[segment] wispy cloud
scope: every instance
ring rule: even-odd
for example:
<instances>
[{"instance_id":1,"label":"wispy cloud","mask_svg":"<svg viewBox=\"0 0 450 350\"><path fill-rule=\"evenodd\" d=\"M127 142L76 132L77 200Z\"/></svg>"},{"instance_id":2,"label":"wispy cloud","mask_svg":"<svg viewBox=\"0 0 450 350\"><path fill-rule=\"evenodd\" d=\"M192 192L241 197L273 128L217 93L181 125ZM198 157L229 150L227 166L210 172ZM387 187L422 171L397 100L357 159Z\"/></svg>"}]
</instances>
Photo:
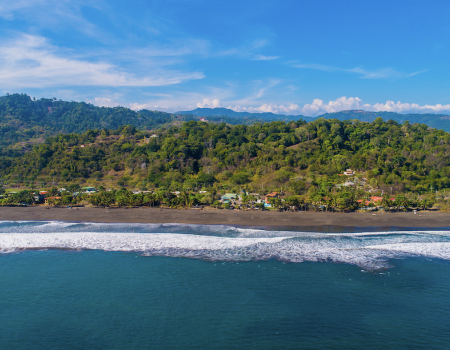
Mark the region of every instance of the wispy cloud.
<instances>
[{"instance_id":1,"label":"wispy cloud","mask_svg":"<svg viewBox=\"0 0 450 350\"><path fill-rule=\"evenodd\" d=\"M102 0L17 0L15 1L4 1L0 6L0 17L9 20L21 19L31 23L34 31L38 28L46 28L53 31L59 28L68 26L87 36L104 42L109 40L110 34L86 19L82 12L82 7L89 7L104 11L108 8L107 3Z\"/></svg>"},{"instance_id":2,"label":"wispy cloud","mask_svg":"<svg viewBox=\"0 0 450 350\"><path fill-rule=\"evenodd\" d=\"M296 68L317 70L329 72L333 72L338 71L357 74L364 79L376 79L399 78L406 78L411 77L420 73L426 72L426 70L423 70L411 73L406 73L400 72L392 68L384 68L376 70L368 70L361 67L350 68L350 69L336 67L318 64L291 64L292 67Z\"/></svg>"},{"instance_id":3,"label":"wispy cloud","mask_svg":"<svg viewBox=\"0 0 450 350\"><path fill-rule=\"evenodd\" d=\"M201 79L205 76L200 72L191 72L187 73L162 69L158 69L152 76L140 76L131 72L126 72L107 62L93 62L86 59L77 59L60 49L49 44L45 38L39 36L23 35L20 39L0 45L0 86L11 88L39 88L51 86L160 86L180 83L187 80Z\"/></svg>"},{"instance_id":4,"label":"wispy cloud","mask_svg":"<svg viewBox=\"0 0 450 350\"><path fill-rule=\"evenodd\" d=\"M253 60L259 60L263 61L270 60L275 60L279 58L279 56L269 56L261 55L257 55L253 57Z\"/></svg>"},{"instance_id":5,"label":"wispy cloud","mask_svg":"<svg viewBox=\"0 0 450 350\"><path fill-rule=\"evenodd\" d=\"M271 56L265 55L258 53L261 49L269 45L269 40L265 39L256 39L246 44L236 48L232 48L220 51L219 51L213 55L218 56L237 56L245 58L252 60L262 61L273 60L280 58L280 56Z\"/></svg>"}]
</instances>

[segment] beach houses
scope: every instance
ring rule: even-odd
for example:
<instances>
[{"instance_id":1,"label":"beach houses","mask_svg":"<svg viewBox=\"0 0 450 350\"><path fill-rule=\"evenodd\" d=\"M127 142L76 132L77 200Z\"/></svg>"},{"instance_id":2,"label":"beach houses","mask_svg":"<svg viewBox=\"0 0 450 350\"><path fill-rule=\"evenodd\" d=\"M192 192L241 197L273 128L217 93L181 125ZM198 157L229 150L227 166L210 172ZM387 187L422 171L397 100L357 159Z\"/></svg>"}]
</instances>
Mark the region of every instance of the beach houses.
<instances>
[{"instance_id":1,"label":"beach houses","mask_svg":"<svg viewBox=\"0 0 450 350\"><path fill-rule=\"evenodd\" d=\"M376 196L372 196L371 198L370 196L370 200L374 203L378 205L382 203L381 202L383 198L383 197Z\"/></svg>"},{"instance_id":2,"label":"beach houses","mask_svg":"<svg viewBox=\"0 0 450 350\"><path fill-rule=\"evenodd\" d=\"M47 196L48 192L46 191L40 191L36 193L34 193L34 200L36 204L38 204L44 202Z\"/></svg>"}]
</instances>

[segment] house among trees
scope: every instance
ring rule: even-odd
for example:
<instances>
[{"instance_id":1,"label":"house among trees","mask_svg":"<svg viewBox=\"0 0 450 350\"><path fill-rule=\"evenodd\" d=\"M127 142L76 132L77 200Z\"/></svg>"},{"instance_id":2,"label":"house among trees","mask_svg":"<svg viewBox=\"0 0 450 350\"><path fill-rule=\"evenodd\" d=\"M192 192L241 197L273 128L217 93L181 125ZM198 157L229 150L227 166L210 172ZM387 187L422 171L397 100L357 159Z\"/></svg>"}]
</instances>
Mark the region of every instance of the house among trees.
<instances>
[{"instance_id":1,"label":"house among trees","mask_svg":"<svg viewBox=\"0 0 450 350\"><path fill-rule=\"evenodd\" d=\"M351 176L353 176L355 173L356 172L351 169L346 169L348 170L344 171L344 175Z\"/></svg>"},{"instance_id":2,"label":"house among trees","mask_svg":"<svg viewBox=\"0 0 450 350\"><path fill-rule=\"evenodd\" d=\"M152 134L151 136L147 138L148 137L144 136L144 143L148 144L148 142L149 144L152 138L156 138L160 137L156 134Z\"/></svg>"},{"instance_id":3,"label":"house among trees","mask_svg":"<svg viewBox=\"0 0 450 350\"><path fill-rule=\"evenodd\" d=\"M278 198L278 192L272 192L268 194L267 193L266 198Z\"/></svg>"},{"instance_id":4,"label":"house among trees","mask_svg":"<svg viewBox=\"0 0 450 350\"><path fill-rule=\"evenodd\" d=\"M48 192L46 191L39 191L38 193L34 193L34 199L35 203L40 203L44 202L47 196Z\"/></svg>"},{"instance_id":5,"label":"house among trees","mask_svg":"<svg viewBox=\"0 0 450 350\"><path fill-rule=\"evenodd\" d=\"M51 197L46 197L44 201L44 203L48 205L49 203L50 205L52 201L56 201L61 199L61 197L59 196L55 196Z\"/></svg>"},{"instance_id":6,"label":"house among trees","mask_svg":"<svg viewBox=\"0 0 450 350\"><path fill-rule=\"evenodd\" d=\"M86 193L92 193L96 192L96 189L93 187L83 187L82 190Z\"/></svg>"},{"instance_id":7,"label":"house among trees","mask_svg":"<svg viewBox=\"0 0 450 350\"><path fill-rule=\"evenodd\" d=\"M222 196L221 201L224 203L228 203L228 202L237 200L240 197L237 194L233 193L226 193L226 194Z\"/></svg>"},{"instance_id":8,"label":"house among trees","mask_svg":"<svg viewBox=\"0 0 450 350\"><path fill-rule=\"evenodd\" d=\"M383 199L383 197L375 196L371 197L370 196L370 200L374 203L381 202Z\"/></svg>"},{"instance_id":9,"label":"house among trees","mask_svg":"<svg viewBox=\"0 0 450 350\"><path fill-rule=\"evenodd\" d=\"M263 198L264 200L264 207L268 208L272 207L270 200L272 198L278 198L278 192L272 192L268 194Z\"/></svg>"}]
</instances>

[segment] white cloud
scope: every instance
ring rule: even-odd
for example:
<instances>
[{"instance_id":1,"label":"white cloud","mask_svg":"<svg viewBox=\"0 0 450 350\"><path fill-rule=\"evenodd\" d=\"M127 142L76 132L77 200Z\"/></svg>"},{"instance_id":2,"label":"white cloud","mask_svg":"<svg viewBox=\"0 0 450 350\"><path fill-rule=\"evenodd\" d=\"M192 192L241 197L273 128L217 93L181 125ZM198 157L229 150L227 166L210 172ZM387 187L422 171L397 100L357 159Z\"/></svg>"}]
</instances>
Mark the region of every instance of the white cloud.
<instances>
[{"instance_id":1,"label":"white cloud","mask_svg":"<svg viewBox=\"0 0 450 350\"><path fill-rule=\"evenodd\" d=\"M49 1L45 0L17 0L15 1L6 1L0 4L0 17L11 20L14 19L14 13L17 11L36 6L40 6L44 5Z\"/></svg>"},{"instance_id":2,"label":"white cloud","mask_svg":"<svg viewBox=\"0 0 450 350\"><path fill-rule=\"evenodd\" d=\"M259 60L263 61L270 60L274 60L279 58L279 56L267 56L261 55L257 55L252 59L255 60Z\"/></svg>"},{"instance_id":3,"label":"white cloud","mask_svg":"<svg viewBox=\"0 0 450 350\"><path fill-rule=\"evenodd\" d=\"M238 112L262 113L270 112L276 114L300 114L301 108L299 105L295 104L279 105L271 103L267 103L269 104L264 104L258 107L251 107L239 106L241 105L226 107Z\"/></svg>"},{"instance_id":4,"label":"white cloud","mask_svg":"<svg viewBox=\"0 0 450 350\"><path fill-rule=\"evenodd\" d=\"M185 73L160 69L152 76L138 76L121 70L110 63L104 62L91 62L84 60L72 58L61 50L48 44L45 38L39 36L23 35L20 39L0 46L0 87L11 88L39 88L52 86L159 86L177 84L187 80L201 79L205 76L200 72Z\"/></svg>"},{"instance_id":5,"label":"white cloud","mask_svg":"<svg viewBox=\"0 0 450 350\"><path fill-rule=\"evenodd\" d=\"M450 104L444 105L440 104L432 105L421 105L413 103L407 103L388 101L384 103L376 103L372 105L365 103L359 97L349 97L343 96L332 101L326 102L320 99L314 99L312 103L306 104L302 106L294 103L283 104L269 103L265 103L259 106L248 106L240 104L225 104L221 101L217 99L203 99L203 102L197 104L197 107L204 108L224 107L239 112L244 112L257 113L270 112L276 114L316 116L326 113L332 113L347 110L361 110L378 112L379 111L385 111L401 113L441 113L450 112Z\"/></svg>"},{"instance_id":6,"label":"white cloud","mask_svg":"<svg viewBox=\"0 0 450 350\"><path fill-rule=\"evenodd\" d=\"M418 104L412 103L403 103L399 101L395 103L395 102L391 101L387 101L383 104L377 103L371 106L369 105L363 105L368 106L371 110L378 111L388 111L402 113L433 113L450 112L450 104L444 105L440 104L432 105L425 105L421 106Z\"/></svg>"},{"instance_id":7,"label":"white cloud","mask_svg":"<svg viewBox=\"0 0 450 350\"><path fill-rule=\"evenodd\" d=\"M104 107L116 107L120 105L120 104L114 101L113 99L104 97L96 97L92 100L87 100L86 102L90 103L97 106Z\"/></svg>"},{"instance_id":8,"label":"white cloud","mask_svg":"<svg viewBox=\"0 0 450 350\"><path fill-rule=\"evenodd\" d=\"M301 114L308 116L315 116L326 113L338 112L344 110L361 110L378 112L383 111L402 113L441 113L450 111L450 104L444 105L440 104L432 105L421 105L414 103L407 103L388 101L384 103L367 104L357 97L348 97L343 96L333 101L326 103L320 99L316 99L310 104L305 104L301 109Z\"/></svg>"},{"instance_id":9,"label":"white cloud","mask_svg":"<svg viewBox=\"0 0 450 350\"><path fill-rule=\"evenodd\" d=\"M349 110L362 109L362 100L357 97L352 97L348 98L344 96L332 101L327 102L329 103L324 103L324 101L319 99L314 99L311 104L305 104L301 109L301 113L308 116L315 116L319 114L336 112L344 110Z\"/></svg>"},{"instance_id":10,"label":"white cloud","mask_svg":"<svg viewBox=\"0 0 450 350\"><path fill-rule=\"evenodd\" d=\"M238 48L232 48L220 51L215 53L215 56L240 56L250 60L261 61L275 60L281 57L279 56L271 56L265 55L258 53L263 48L269 44L269 41L266 39L257 39Z\"/></svg>"},{"instance_id":11,"label":"white cloud","mask_svg":"<svg viewBox=\"0 0 450 350\"><path fill-rule=\"evenodd\" d=\"M213 108L222 107L221 102L219 99L212 99L214 100L208 99L203 99L202 102L197 103L197 107L200 108Z\"/></svg>"},{"instance_id":12,"label":"white cloud","mask_svg":"<svg viewBox=\"0 0 450 350\"><path fill-rule=\"evenodd\" d=\"M419 71L411 73L403 73L389 67L371 71L361 67L357 67L349 69L342 68L317 64L292 64L291 66L295 68L308 69L318 70L322 71L331 72L339 71L343 72L359 74L361 78L366 79L376 79L399 78L406 78L411 77L420 73L426 72L426 70Z\"/></svg>"},{"instance_id":13,"label":"white cloud","mask_svg":"<svg viewBox=\"0 0 450 350\"><path fill-rule=\"evenodd\" d=\"M14 20L16 19L25 20L33 25L34 33L38 27L47 28L51 30L57 30L63 27L70 26L73 30L78 31L104 42L110 39L110 34L87 20L83 14L83 8L88 7L95 8L103 12L109 5L102 0L16 0L14 1L4 1L0 6L0 17L9 20Z\"/></svg>"}]
</instances>

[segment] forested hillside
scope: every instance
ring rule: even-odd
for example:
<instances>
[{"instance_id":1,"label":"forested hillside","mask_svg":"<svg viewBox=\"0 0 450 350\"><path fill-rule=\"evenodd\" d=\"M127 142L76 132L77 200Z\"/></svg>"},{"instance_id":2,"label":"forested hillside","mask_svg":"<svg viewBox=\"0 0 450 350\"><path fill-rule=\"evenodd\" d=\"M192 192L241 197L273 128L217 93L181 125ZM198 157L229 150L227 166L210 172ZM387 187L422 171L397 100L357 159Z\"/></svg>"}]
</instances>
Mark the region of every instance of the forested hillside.
<instances>
[{"instance_id":1,"label":"forested hillside","mask_svg":"<svg viewBox=\"0 0 450 350\"><path fill-rule=\"evenodd\" d=\"M9 155L30 150L33 144L43 142L45 138L62 133L83 133L90 129L116 129L124 125L131 125L142 130L151 130L167 124L201 119L192 115L177 115L158 111L142 110L137 112L127 108L121 107L110 108L106 107L99 107L83 102L70 102L53 99L40 99L36 100L25 94L11 94L0 97L0 154ZM251 124L263 120L256 118L235 118L223 116L207 118L213 122L223 122L231 124Z\"/></svg>"},{"instance_id":2,"label":"forested hillside","mask_svg":"<svg viewBox=\"0 0 450 350\"><path fill-rule=\"evenodd\" d=\"M224 116L243 119L257 119L265 121L289 121L302 119L308 122L314 120L315 118L298 115L297 116L289 115L275 114L270 112L260 113L238 112L225 108L198 108L191 111L184 111L176 112L176 114L183 115L190 115L206 117L215 116Z\"/></svg>"},{"instance_id":3,"label":"forested hillside","mask_svg":"<svg viewBox=\"0 0 450 350\"><path fill-rule=\"evenodd\" d=\"M212 123L224 123L234 125L242 124L248 125L273 121L283 121L287 122L301 119L310 122L317 118L298 116L287 116L270 113L257 113L237 112L223 108L200 108L190 112L180 112L176 114L146 110L134 111L124 107L99 107L83 102L69 102L55 99L33 99L25 94L9 94L0 98L0 155L7 155L19 154L30 150L33 144L41 143L48 137L63 133L83 133L90 129L116 129L124 125L131 125L141 130L151 130L165 126L178 125L184 121L198 120L202 117L206 117ZM326 119L351 120L355 119L372 123L379 116L386 121L390 119L402 123L407 120L411 123L423 123L436 128L450 131L450 116L429 114L401 114L386 112L342 111L321 116Z\"/></svg>"},{"instance_id":4,"label":"forested hillside","mask_svg":"<svg viewBox=\"0 0 450 350\"><path fill-rule=\"evenodd\" d=\"M82 134L67 134L49 138L43 143L21 157L3 157L0 161L0 178L6 181L32 184L41 181L76 182L94 181L110 186L136 186L150 188L180 189L216 185L236 191L245 186L250 191L277 189L299 194L311 187L331 189L334 185L343 183L347 179L341 175L348 167L356 171L355 179L368 188L388 189L392 192L428 193L433 190L444 189L450 187L450 134L421 124L385 122L380 118L371 123L352 121L327 120L320 118L308 124L303 121L286 123L282 122L258 123L250 126L240 125L234 126L191 121L182 125L159 130L147 143L143 142L146 133L129 126L109 131L91 130Z\"/></svg>"},{"instance_id":5,"label":"forested hillside","mask_svg":"<svg viewBox=\"0 0 450 350\"><path fill-rule=\"evenodd\" d=\"M20 150L30 144L43 141L47 137L62 133L83 133L90 129L114 129L127 124L146 129L151 129L172 121L175 117L168 113L153 111L140 111L139 113L123 107L108 108L95 106L82 102L69 102L53 99L41 99L35 100L24 94L14 94L0 97L0 149L4 154L10 145L15 145L14 149Z\"/></svg>"}]
</instances>

